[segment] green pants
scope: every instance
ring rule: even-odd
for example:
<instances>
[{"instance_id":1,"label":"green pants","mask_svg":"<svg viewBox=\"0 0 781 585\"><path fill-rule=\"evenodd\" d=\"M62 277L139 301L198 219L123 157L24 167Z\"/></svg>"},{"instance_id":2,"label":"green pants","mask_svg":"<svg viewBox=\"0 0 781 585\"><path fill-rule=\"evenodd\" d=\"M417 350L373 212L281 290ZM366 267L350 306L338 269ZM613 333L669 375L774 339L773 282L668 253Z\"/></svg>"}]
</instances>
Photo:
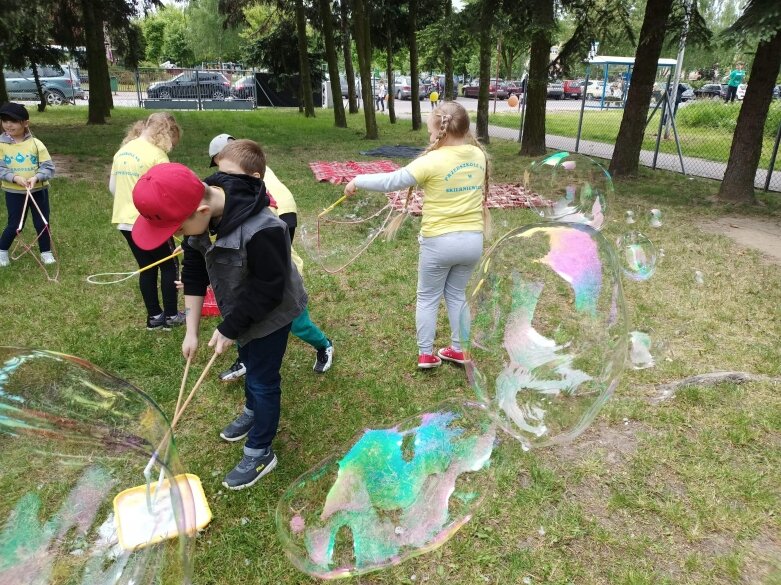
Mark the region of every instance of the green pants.
<instances>
[{"instance_id":1,"label":"green pants","mask_svg":"<svg viewBox=\"0 0 781 585\"><path fill-rule=\"evenodd\" d=\"M292 321L291 333L295 336L317 349L323 349L329 346L330 342L325 335L312 321L309 314L308 307L305 307L304 311Z\"/></svg>"}]
</instances>

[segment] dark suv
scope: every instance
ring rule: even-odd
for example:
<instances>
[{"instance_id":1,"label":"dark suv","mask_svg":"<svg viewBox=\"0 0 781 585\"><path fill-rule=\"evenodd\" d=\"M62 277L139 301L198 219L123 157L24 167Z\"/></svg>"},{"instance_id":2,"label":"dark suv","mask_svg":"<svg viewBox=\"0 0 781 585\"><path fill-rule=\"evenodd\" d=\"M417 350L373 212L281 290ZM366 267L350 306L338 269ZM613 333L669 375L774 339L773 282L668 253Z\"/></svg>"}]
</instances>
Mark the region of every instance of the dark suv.
<instances>
[{"instance_id":1,"label":"dark suv","mask_svg":"<svg viewBox=\"0 0 781 585\"><path fill-rule=\"evenodd\" d=\"M147 89L147 97L151 99L197 99L200 93L200 98L207 99L222 100L231 95L231 87L227 78L221 72L207 71L186 71L169 80L153 82Z\"/></svg>"}]
</instances>

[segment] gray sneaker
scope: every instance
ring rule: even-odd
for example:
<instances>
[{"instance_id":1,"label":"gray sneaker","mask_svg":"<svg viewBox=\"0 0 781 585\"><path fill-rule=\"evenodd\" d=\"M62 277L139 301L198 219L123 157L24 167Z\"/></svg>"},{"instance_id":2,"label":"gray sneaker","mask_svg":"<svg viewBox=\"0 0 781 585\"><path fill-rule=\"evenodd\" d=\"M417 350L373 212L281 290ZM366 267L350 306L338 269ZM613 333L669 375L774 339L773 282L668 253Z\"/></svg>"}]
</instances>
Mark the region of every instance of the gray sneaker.
<instances>
[{"instance_id":1,"label":"gray sneaker","mask_svg":"<svg viewBox=\"0 0 781 585\"><path fill-rule=\"evenodd\" d=\"M257 457L251 456L245 454L242 459L231 472L229 472L223 481L222 485L227 488L233 490L241 490L252 486L261 478L273 470L277 463L277 459L271 447L268 447L266 454Z\"/></svg>"},{"instance_id":2,"label":"gray sneaker","mask_svg":"<svg viewBox=\"0 0 781 585\"><path fill-rule=\"evenodd\" d=\"M180 326L186 323L186 317L185 313L180 311L176 315L170 316L165 316L165 323L167 328L170 328Z\"/></svg>"},{"instance_id":3,"label":"gray sneaker","mask_svg":"<svg viewBox=\"0 0 781 585\"><path fill-rule=\"evenodd\" d=\"M236 442L246 437L254 424L254 414L247 414L247 411L242 410L238 417L223 429L220 433L220 437L224 440L230 442Z\"/></svg>"}]
</instances>

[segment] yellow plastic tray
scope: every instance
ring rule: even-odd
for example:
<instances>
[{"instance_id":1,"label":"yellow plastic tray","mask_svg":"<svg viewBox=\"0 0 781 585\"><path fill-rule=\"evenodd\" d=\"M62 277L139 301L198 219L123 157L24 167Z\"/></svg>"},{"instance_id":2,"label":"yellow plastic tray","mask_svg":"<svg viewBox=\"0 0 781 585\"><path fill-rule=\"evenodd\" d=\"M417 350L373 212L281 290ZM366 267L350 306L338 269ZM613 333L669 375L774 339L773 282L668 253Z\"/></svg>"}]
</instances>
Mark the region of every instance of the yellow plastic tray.
<instances>
[{"instance_id":1,"label":"yellow plastic tray","mask_svg":"<svg viewBox=\"0 0 781 585\"><path fill-rule=\"evenodd\" d=\"M155 495L159 485L156 480L149 488L157 515L150 513L147 503L147 489L145 484L122 491L113 500L114 515L119 543L125 550L132 551L179 535L179 530L170 505L170 480L166 479L160 485L161 495ZM205 496L200 479L191 473L174 476L180 491L186 499L188 492L192 494L194 507L185 504L185 514L184 523L187 535L192 535L207 525L213 517Z\"/></svg>"}]
</instances>

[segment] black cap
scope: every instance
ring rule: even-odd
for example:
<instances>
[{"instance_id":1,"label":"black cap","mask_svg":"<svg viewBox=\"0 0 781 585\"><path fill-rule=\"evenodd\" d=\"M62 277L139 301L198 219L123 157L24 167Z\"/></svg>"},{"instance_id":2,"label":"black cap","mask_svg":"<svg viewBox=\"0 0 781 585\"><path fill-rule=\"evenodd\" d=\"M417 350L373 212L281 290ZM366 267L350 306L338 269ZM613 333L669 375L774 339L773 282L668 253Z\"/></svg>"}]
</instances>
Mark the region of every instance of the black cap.
<instances>
[{"instance_id":1,"label":"black cap","mask_svg":"<svg viewBox=\"0 0 781 585\"><path fill-rule=\"evenodd\" d=\"M0 117L4 117L19 121L24 121L29 120L29 114L25 107L21 104L12 102L4 103L0 109Z\"/></svg>"}]
</instances>

